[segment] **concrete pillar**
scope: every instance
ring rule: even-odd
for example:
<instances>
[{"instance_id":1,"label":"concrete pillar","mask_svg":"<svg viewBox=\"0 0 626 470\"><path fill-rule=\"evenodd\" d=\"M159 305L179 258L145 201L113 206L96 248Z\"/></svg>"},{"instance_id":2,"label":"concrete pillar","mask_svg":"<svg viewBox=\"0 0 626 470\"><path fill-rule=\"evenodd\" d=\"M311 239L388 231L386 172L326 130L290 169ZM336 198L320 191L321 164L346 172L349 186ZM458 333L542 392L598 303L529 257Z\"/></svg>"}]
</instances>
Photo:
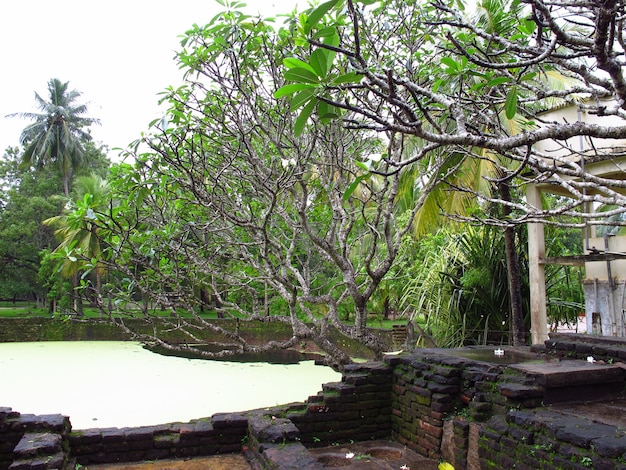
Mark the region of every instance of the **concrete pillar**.
<instances>
[{"instance_id":1,"label":"concrete pillar","mask_svg":"<svg viewBox=\"0 0 626 470\"><path fill-rule=\"evenodd\" d=\"M542 223L529 223L528 228L529 277L530 291L531 327L531 336L532 344L541 344L548 339L548 329L546 299L545 269L541 261L545 256L545 242L544 227ZM541 194L541 190L535 185L531 184L527 186L526 192L527 202L538 209L542 209Z\"/></svg>"}]
</instances>

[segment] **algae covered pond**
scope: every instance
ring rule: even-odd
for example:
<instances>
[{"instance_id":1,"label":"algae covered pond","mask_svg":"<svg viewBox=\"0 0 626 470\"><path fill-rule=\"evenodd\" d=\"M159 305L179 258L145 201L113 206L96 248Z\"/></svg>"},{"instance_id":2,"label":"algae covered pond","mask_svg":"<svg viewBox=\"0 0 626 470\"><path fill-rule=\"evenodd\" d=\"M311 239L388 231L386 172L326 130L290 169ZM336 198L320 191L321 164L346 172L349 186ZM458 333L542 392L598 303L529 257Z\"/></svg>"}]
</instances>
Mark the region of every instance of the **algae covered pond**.
<instances>
[{"instance_id":1,"label":"algae covered pond","mask_svg":"<svg viewBox=\"0 0 626 470\"><path fill-rule=\"evenodd\" d=\"M313 361L304 361L294 364L270 364L262 362L242 362L212 361L159 355L146 350L137 342L95 341L60 342L0 343L0 374L3 384L0 390L0 405L24 413L44 414L59 413L69 416L74 429L137 426L189 420L208 416L220 412L236 412L305 400L320 391L323 383L340 380L341 375L328 367L315 365Z\"/></svg>"}]
</instances>

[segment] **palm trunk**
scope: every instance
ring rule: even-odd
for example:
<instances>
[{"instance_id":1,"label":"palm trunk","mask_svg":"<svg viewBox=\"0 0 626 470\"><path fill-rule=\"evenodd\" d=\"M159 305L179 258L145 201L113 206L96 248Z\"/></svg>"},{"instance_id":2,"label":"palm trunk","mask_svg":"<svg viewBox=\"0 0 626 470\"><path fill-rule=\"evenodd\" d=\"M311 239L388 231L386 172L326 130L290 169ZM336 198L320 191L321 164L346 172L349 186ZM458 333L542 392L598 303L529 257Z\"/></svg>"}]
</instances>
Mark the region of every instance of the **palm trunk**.
<instances>
[{"instance_id":1,"label":"palm trunk","mask_svg":"<svg viewBox=\"0 0 626 470\"><path fill-rule=\"evenodd\" d=\"M525 336L523 306L521 288L521 280L519 262L515 245L515 230L513 226L508 226L504 230L505 253L507 268L511 315L511 333L513 346L520 346L526 344ZM510 186L506 182L502 182L499 186L500 195L504 201L511 202ZM503 214L505 218L512 213L509 206L503 205Z\"/></svg>"},{"instance_id":2,"label":"palm trunk","mask_svg":"<svg viewBox=\"0 0 626 470\"><path fill-rule=\"evenodd\" d=\"M67 171L64 171L63 174L63 185L64 195L67 197L69 197L69 181L70 177Z\"/></svg>"}]
</instances>

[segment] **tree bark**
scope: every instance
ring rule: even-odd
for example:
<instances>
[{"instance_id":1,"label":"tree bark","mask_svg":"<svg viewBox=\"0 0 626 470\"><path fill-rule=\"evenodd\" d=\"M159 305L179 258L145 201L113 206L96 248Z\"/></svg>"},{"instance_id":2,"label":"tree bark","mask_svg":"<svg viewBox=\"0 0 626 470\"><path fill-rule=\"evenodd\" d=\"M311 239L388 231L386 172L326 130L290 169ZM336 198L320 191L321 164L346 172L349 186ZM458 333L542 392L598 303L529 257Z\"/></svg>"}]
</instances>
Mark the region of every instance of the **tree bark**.
<instances>
[{"instance_id":1,"label":"tree bark","mask_svg":"<svg viewBox=\"0 0 626 470\"><path fill-rule=\"evenodd\" d=\"M519 262L515 245L515 230L513 226L508 226L504 230L505 253L507 268L511 318L510 322L511 338L513 346L521 346L525 344L524 315L521 288L521 280ZM507 202L511 202L510 185L506 182L501 182L499 185L500 194L502 199ZM511 214L510 206L503 205L503 214L505 218Z\"/></svg>"}]
</instances>

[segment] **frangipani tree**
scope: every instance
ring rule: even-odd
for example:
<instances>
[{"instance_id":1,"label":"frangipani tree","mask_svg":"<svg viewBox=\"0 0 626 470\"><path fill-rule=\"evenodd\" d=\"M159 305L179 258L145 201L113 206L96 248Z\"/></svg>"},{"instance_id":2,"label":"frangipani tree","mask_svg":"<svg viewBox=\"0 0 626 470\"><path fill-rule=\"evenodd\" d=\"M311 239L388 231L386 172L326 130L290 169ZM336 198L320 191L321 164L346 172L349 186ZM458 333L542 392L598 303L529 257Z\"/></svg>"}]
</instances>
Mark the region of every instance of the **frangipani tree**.
<instances>
[{"instance_id":1,"label":"frangipani tree","mask_svg":"<svg viewBox=\"0 0 626 470\"><path fill-rule=\"evenodd\" d=\"M624 139L626 135L624 107L626 92L622 63L623 50L620 41L620 6L612 2L584 2L573 6L566 2L525 1L526 8L501 11L509 25L504 31L495 30L491 22L474 22L463 13L464 3L332 0L301 16L298 28L301 40L311 45L310 53L284 62L289 69L284 75L289 83L276 92L276 96L288 96L300 119L314 115L329 117L329 106L349 127L382 132L395 132L420 138L424 143L421 150L397 166L413 165L438 148L494 163L491 153L511 162L511 169L504 172L507 178L515 176L531 182L550 181L561 185L576 201L551 212L593 218L597 215L576 212L583 202L615 200L623 207L623 198L611 188L625 187L622 180L597 178L585 173L582 162L576 160L577 149L568 147L570 137ZM615 118L605 125L582 122L544 121L540 112L557 104L577 104L587 112ZM544 214L532 206L504 201L478 190L474 196L509 206L515 214L500 222L504 225L541 219ZM564 141L561 155L543 154L535 145L546 140ZM583 198L583 187L593 185L598 191ZM558 87L545 76L568 78ZM563 179L552 181L556 164ZM513 127L507 122L517 119L519 124ZM572 180L585 176L585 182Z\"/></svg>"},{"instance_id":2,"label":"frangipani tree","mask_svg":"<svg viewBox=\"0 0 626 470\"><path fill-rule=\"evenodd\" d=\"M572 137L619 140L626 138L625 104L620 6L614 2L584 2L580 3L532 1L513 2L506 8L502 2L481 2L477 18L465 13L463 2L425 2L330 0L300 16L298 27L300 40L311 45L310 53L285 61L287 83L275 95L289 97L300 122L314 116L341 119L348 128L379 132L394 132L421 140L421 149L394 165L398 169L426 161L434 151L447 153L461 170L475 163L491 168L489 173L479 173L486 184L470 184L455 174L442 186L480 200L483 205L498 204L504 209L481 219L457 213L460 219L502 226L510 235L512 226L533 221L559 222L555 216L578 217L586 223L603 223L595 213L586 211L592 203L614 203L617 214L626 210L626 202L618 189L625 187L624 179L590 175L584 168L587 158L608 158L602 149L582 159L577 146L572 145ZM558 185L570 198L561 200L561 206L545 210L528 203L520 196L525 183ZM604 125L575 122L556 122L543 119L541 112L556 105L576 105L588 112L614 118ZM543 151L538 144L548 140L562 142L562 151L558 154ZM523 339L519 312L514 314L514 334L518 342ZM514 241L507 237L507 255L513 252Z\"/></svg>"},{"instance_id":3,"label":"frangipani tree","mask_svg":"<svg viewBox=\"0 0 626 470\"><path fill-rule=\"evenodd\" d=\"M421 202L416 203L402 219L396 212L402 171L385 178L373 177L371 169L390 174L404 152L405 140L393 131L384 136L352 131L328 119L299 120L291 111L289 102L274 94L284 82L282 62L299 48L287 29L274 29L269 22L228 10L203 27L196 26L187 33L178 59L185 72L186 84L163 94L170 107L167 118L155 122L153 131L132 153L135 165L118 165L111 182L115 202L106 230L113 255L105 261L109 270L119 272L118 311L110 312L113 319L129 329L120 313L135 314L138 294L146 301L140 315L150 322L165 309L173 315L162 320L188 335L187 344L198 343L197 327L215 330L236 345L235 349L201 353L208 356L244 351L291 347L312 338L327 354L330 362L341 364L351 359L329 339L335 329L363 344L378 356L386 346L367 326L370 301L396 258L402 239L411 229L411 220ZM200 313L203 307L214 309L223 317L289 324L292 332L289 338L253 346L236 330L227 330L222 324L207 321ZM173 348L157 335L146 339ZM440 162L434 159L430 170L436 173ZM454 170L441 167L442 176Z\"/></svg>"}]
</instances>

